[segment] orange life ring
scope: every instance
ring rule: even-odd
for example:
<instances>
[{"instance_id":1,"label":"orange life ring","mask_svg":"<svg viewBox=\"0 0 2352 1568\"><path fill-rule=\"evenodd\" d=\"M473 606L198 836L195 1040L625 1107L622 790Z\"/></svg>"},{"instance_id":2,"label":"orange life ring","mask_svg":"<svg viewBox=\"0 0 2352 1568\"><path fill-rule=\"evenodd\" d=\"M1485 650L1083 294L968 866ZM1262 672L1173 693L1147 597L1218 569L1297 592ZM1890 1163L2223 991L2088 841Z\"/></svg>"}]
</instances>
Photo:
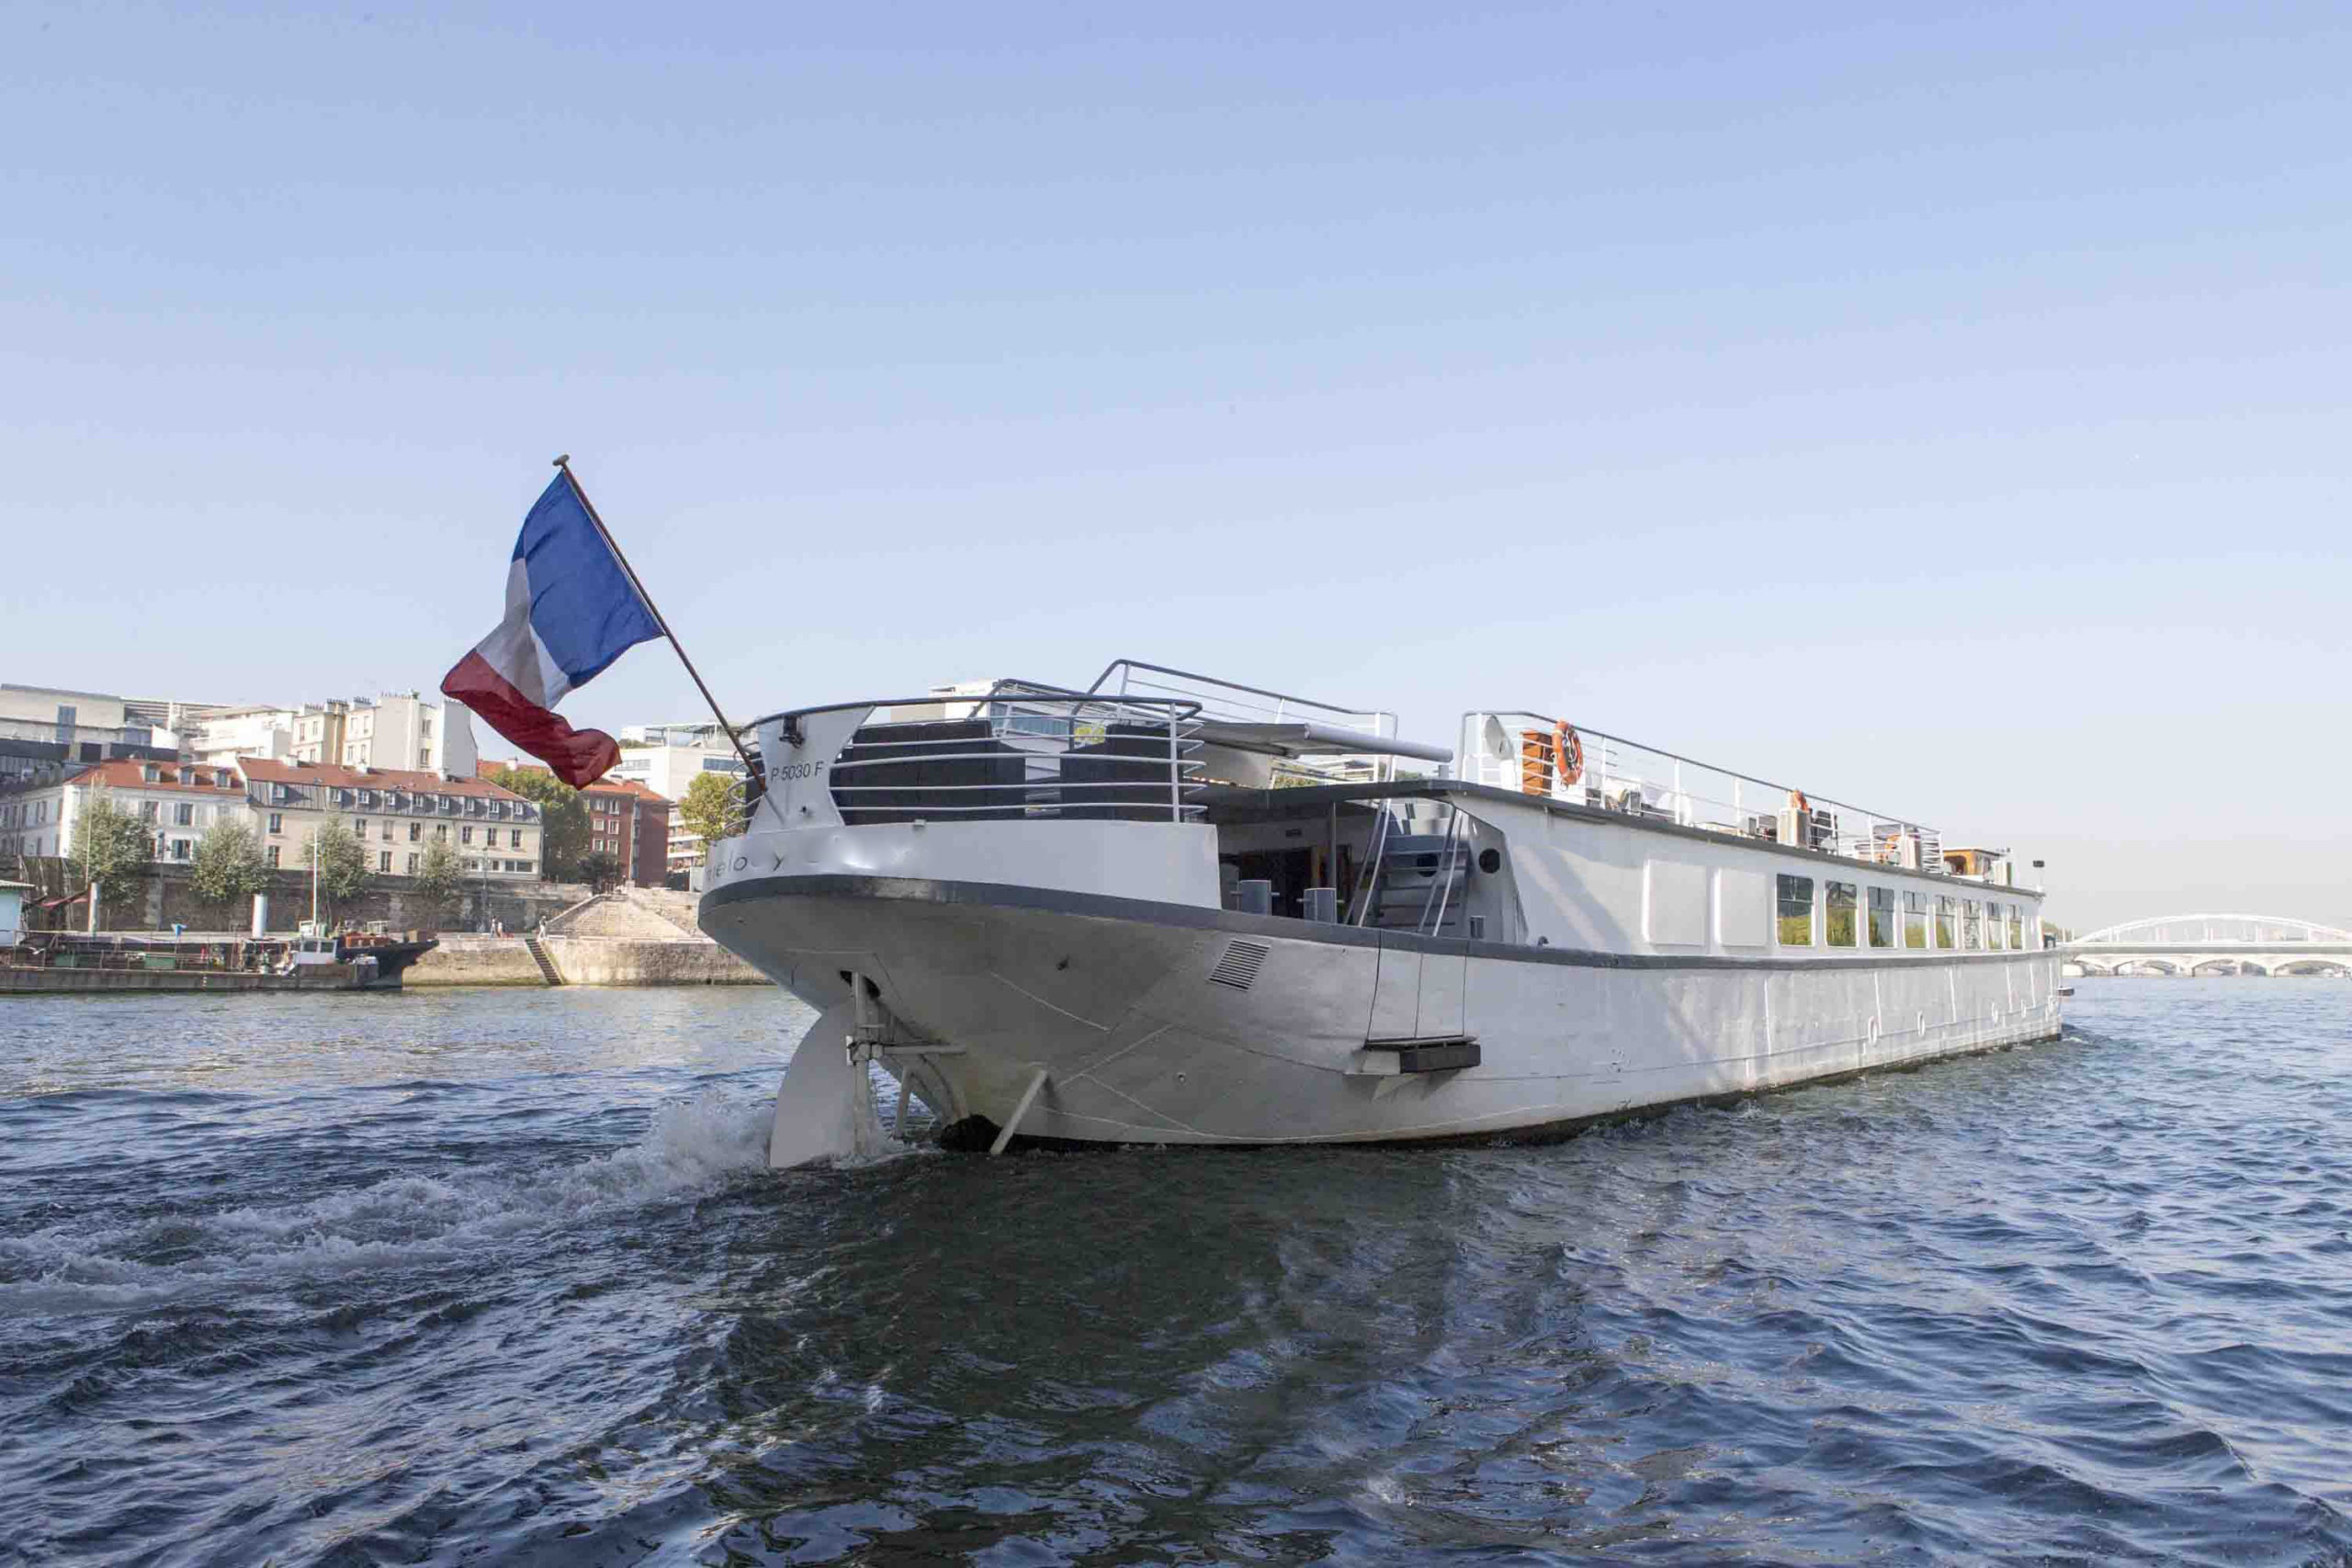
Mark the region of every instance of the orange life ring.
<instances>
[{"instance_id":1,"label":"orange life ring","mask_svg":"<svg viewBox=\"0 0 2352 1568\"><path fill-rule=\"evenodd\" d=\"M1556 721L1554 738L1554 771L1560 788L1565 791L1580 780L1583 770L1584 756L1580 737L1566 721Z\"/></svg>"}]
</instances>

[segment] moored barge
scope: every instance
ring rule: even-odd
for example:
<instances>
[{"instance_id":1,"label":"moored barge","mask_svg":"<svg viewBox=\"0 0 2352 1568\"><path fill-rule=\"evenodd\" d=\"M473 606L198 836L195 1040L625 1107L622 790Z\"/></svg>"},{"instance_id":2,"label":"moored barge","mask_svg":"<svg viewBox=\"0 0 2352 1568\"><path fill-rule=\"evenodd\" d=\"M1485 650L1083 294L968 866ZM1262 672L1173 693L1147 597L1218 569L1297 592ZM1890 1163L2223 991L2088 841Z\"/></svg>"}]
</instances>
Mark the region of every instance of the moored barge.
<instances>
[{"instance_id":1,"label":"moored barge","mask_svg":"<svg viewBox=\"0 0 2352 1568\"><path fill-rule=\"evenodd\" d=\"M0 994L129 992L227 992L382 990L401 988L403 972L439 943L433 936L379 929L332 931L308 923L293 936L252 938L215 934L25 932L14 947L0 948Z\"/></svg>"}]
</instances>

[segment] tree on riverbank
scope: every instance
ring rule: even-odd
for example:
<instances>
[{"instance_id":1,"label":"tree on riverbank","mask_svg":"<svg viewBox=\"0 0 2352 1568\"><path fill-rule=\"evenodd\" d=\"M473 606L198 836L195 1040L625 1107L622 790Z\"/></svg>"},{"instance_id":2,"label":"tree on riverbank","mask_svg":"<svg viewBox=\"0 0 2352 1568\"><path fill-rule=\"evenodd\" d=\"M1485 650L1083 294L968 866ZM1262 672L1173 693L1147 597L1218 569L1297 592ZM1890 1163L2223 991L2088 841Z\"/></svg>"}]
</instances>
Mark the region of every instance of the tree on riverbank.
<instances>
[{"instance_id":1,"label":"tree on riverbank","mask_svg":"<svg viewBox=\"0 0 2352 1568\"><path fill-rule=\"evenodd\" d=\"M436 838L427 843L420 858L414 880L417 891L424 896L436 917L447 917L463 891L463 871L461 859L447 840Z\"/></svg>"},{"instance_id":2,"label":"tree on riverbank","mask_svg":"<svg viewBox=\"0 0 2352 1568\"><path fill-rule=\"evenodd\" d=\"M153 841L148 825L130 813L115 806L103 787L93 787L73 827L73 853L68 858L76 887L96 884L101 905L119 905L140 895L153 857Z\"/></svg>"},{"instance_id":3,"label":"tree on riverbank","mask_svg":"<svg viewBox=\"0 0 2352 1568\"><path fill-rule=\"evenodd\" d=\"M351 900L363 891L370 879L367 851L340 814L332 815L305 842L300 864L307 874L317 862L319 892L331 917L334 907Z\"/></svg>"},{"instance_id":4,"label":"tree on riverbank","mask_svg":"<svg viewBox=\"0 0 2352 1568\"><path fill-rule=\"evenodd\" d=\"M502 768L490 776L489 782L530 800L539 807L542 825L540 865L545 881L573 881L591 838L590 816L577 791L544 770Z\"/></svg>"},{"instance_id":5,"label":"tree on riverbank","mask_svg":"<svg viewBox=\"0 0 2352 1568\"><path fill-rule=\"evenodd\" d=\"M191 865L193 889L203 901L226 908L267 888L270 874L251 826L242 820L225 818L209 828L198 841Z\"/></svg>"},{"instance_id":6,"label":"tree on riverbank","mask_svg":"<svg viewBox=\"0 0 2352 1568\"><path fill-rule=\"evenodd\" d=\"M702 838L706 846L718 839L735 836L742 830L742 815L736 789L739 781L729 774L705 771L692 780L677 810L685 828Z\"/></svg>"}]
</instances>

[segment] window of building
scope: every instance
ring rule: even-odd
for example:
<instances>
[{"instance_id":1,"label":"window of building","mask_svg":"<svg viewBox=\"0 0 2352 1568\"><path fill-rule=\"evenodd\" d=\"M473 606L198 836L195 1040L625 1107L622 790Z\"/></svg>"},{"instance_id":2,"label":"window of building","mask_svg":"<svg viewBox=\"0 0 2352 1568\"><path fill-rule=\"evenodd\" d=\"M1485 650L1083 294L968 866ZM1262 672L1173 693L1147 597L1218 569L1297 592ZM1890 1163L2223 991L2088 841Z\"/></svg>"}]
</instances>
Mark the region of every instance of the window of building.
<instances>
[{"instance_id":1,"label":"window of building","mask_svg":"<svg viewBox=\"0 0 2352 1568\"><path fill-rule=\"evenodd\" d=\"M1949 950L1957 946L1956 918L1956 899L1951 896L1940 895L1937 897L1936 918L1936 948Z\"/></svg>"},{"instance_id":2,"label":"window of building","mask_svg":"<svg viewBox=\"0 0 2352 1568\"><path fill-rule=\"evenodd\" d=\"M2007 927L2009 945L2013 950L2023 950L2025 946L2025 929L2022 906L2011 905L2007 912Z\"/></svg>"},{"instance_id":3,"label":"window of building","mask_svg":"<svg viewBox=\"0 0 2352 1568\"><path fill-rule=\"evenodd\" d=\"M448 823L444 822L435 824L435 840L446 842L448 838Z\"/></svg>"},{"instance_id":4,"label":"window of building","mask_svg":"<svg viewBox=\"0 0 2352 1568\"><path fill-rule=\"evenodd\" d=\"M364 841L368 835L368 818L361 817L354 819L353 827L356 837Z\"/></svg>"},{"instance_id":5,"label":"window of building","mask_svg":"<svg viewBox=\"0 0 2352 1568\"><path fill-rule=\"evenodd\" d=\"M379 837L383 842L391 842L394 839L394 824L388 819L381 823Z\"/></svg>"},{"instance_id":6,"label":"window of building","mask_svg":"<svg viewBox=\"0 0 2352 1568\"><path fill-rule=\"evenodd\" d=\"M267 830L269 834L276 835L283 832L282 813L272 812L267 815Z\"/></svg>"},{"instance_id":7,"label":"window of building","mask_svg":"<svg viewBox=\"0 0 2352 1568\"><path fill-rule=\"evenodd\" d=\"M1814 883L1811 877L1780 874L1777 878L1778 941L1781 945L1813 946L1813 918Z\"/></svg>"},{"instance_id":8,"label":"window of building","mask_svg":"<svg viewBox=\"0 0 2352 1568\"><path fill-rule=\"evenodd\" d=\"M1871 948L1891 948L1895 945L1894 897L1893 889L1872 886L1868 891L1868 942Z\"/></svg>"},{"instance_id":9,"label":"window of building","mask_svg":"<svg viewBox=\"0 0 2352 1568\"><path fill-rule=\"evenodd\" d=\"M280 859L281 850L279 846L272 845L267 848L266 852L267 864L273 868L277 868L280 864Z\"/></svg>"},{"instance_id":10,"label":"window of building","mask_svg":"<svg viewBox=\"0 0 2352 1568\"><path fill-rule=\"evenodd\" d=\"M522 831L518 829L510 829L510 847L520 848L523 840Z\"/></svg>"},{"instance_id":11,"label":"window of building","mask_svg":"<svg viewBox=\"0 0 2352 1568\"><path fill-rule=\"evenodd\" d=\"M1827 944L1831 946L1850 948L1857 944L1857 918L1858 890L1856 885L1849 882L1830 881L1826 884L1825 909Z\"/></svg>"},{"instance_id":12,"label":"window of building","mask_svg":"<svg viewBox=\"0 0 2352 1568\"><path fill-rule=\"evenodd\" d=\"M460 842L466 844L472 844L474 836L474 828L470 825L466 825L460 828Z\"/></svg>"},{"instance_id":13,"label":"window of building","mask_svg":"<svg viewBox=\"0 0 2352 1568\"><path fill-rule=\"evenodd\" d=\"M416 874L419 869L420 856L414 853L411 853L406 856L405 869L406 874L413 876Z\"/></svg>"},{"instance_id":14,"label":"window of building","mask_svg":"<svg viewBox=\"0 0 2352 1568\"><path fill-rule=\"evenodd\" d=\"M158 803L148 801L141 803L141 817L143 821L153 823L159 820L159 809Z\"/></svg>"},{"instance_id":15,"label":"window of building","mask_svg":"<svg viewBox=\"0 0 2352 1568\"><path fill-rule=\"evenodd\" d=\"M526 860L515 863L517 871L526 874L531 873L535 867L532 861Z\"/></svg>"},{"instance_id":16,"label":"window of building","mask_svg":"<svg viewBox=\"0 0 2352 1568\"><path fill-rule=\"evenodd\" d=\"M187 839L174 839L171 847L172 858L178 861L186 861L190 858L191 841Z\"/></svg>"},{"instance_id":17,"label":"window of building","mask_svg":"<svg viewBox=\"0 0 2352 1568\"><path fill-rule=\"evenodd\" d=\"M1927 897L1917 892L1905 892L1903 896L1903 946L1908 949L1925 949L1928 945Z\"/></svg>"},{"instance_id":18,"label":"window of building","mask_svg":"<svg viewBox=\"0 0 2352 1568\"><path fill-rule=\"evenodd\" d=\"M408 823L408 838L410 842L418 842L421 839L423 823L413 820Z\"/></svg>"},{"instance_id":19,"label":"window of building","mask_svg":"<svg viewBox=\"0 0 2352 1568\"><path fill-rule=\"evenodd\" d=\"M392 870L393 853L389 851L379 852L379 871L384 873L389 873Z\"/></svg>"},{"instance_id":20,"label":"window of building","mask_svg":"<svg viewBox=\"0 0 2352 1568\"><path fill-rule=\"evenodd\" d=\"M190 826L194 823L194 807L192 803L178 803L175 807L175 820L176 825Z\"/></svg>"},{"instance_id":21,"label":"window of building","mask_svg":"<svg viewBox=\"0 0 2352 1568\"><path fill-rule=\"evenodd\" d=\"M1982 911L1980 901L1968 898L1962 903L1962 948L1967 951L1981 951L1983 947Z\"/></svg>"}]
</instances>

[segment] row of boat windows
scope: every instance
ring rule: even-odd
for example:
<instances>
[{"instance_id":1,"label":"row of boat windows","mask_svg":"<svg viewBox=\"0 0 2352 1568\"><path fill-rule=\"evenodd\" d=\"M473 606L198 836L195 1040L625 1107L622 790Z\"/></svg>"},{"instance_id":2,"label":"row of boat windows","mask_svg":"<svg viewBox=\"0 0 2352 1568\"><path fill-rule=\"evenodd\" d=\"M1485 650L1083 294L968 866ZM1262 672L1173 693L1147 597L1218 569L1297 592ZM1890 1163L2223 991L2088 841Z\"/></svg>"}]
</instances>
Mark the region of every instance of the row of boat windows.
<instances>
[{"instance_id":1,"label":"row of boat windows","mask_svg":"<svg viewBox=\"0 0 2352 1568\"><path fill-rule=\"evenodd\" d=\"M1894 889L1829 879L1821 884L1820 919L1816 934L1815 878L1781 874L1777 878L1777 941L1782 946L1854 948L1984 951L2022 950L2027 946L2027 913L2021 904L1905 891L1898 897Z\"/></svg>"}]
</instances>

